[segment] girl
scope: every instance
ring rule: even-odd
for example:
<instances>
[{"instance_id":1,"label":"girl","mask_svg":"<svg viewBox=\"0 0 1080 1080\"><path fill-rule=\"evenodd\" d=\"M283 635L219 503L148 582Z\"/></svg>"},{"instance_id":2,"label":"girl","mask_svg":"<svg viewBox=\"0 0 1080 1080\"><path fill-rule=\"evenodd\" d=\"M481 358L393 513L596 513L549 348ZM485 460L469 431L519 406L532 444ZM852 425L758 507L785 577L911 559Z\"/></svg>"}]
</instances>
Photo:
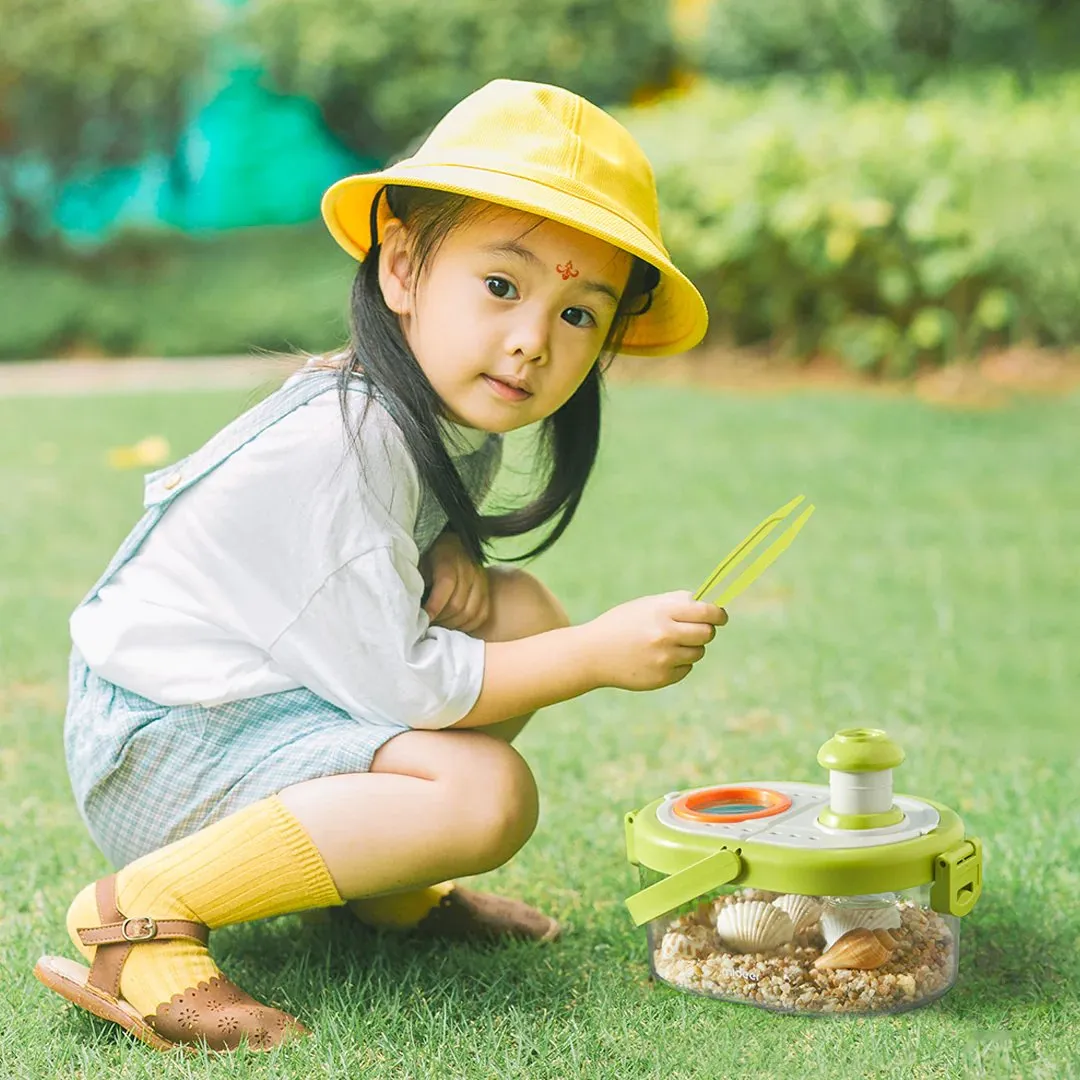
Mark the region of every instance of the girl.
<instances>
[{"instance_id":1,"label":"girl","mask_svg":"<svg viewBox=\"0 0 1080 1080\"><path fill-rule=\"evenodd\" d=\"M223 978L206 948L210 928L345 902L365 921L446 933L554 938L558 924L523 903L472 892L448 880L497 868L525 844L537 821L537 791L529 769L510 743L536 709L605 686L653 690L683 679L727 616L683 591L631 600L578 627L542 583L520 570L485 567L484 542L554 522L535 555L559 538L575 512L597 451L601 370L617 350L657 356L690 348L706 331L706 307L661 245L652 169L627 131L595 106L557 87L499 79L451 110L414 156L376 174L346 178L327 191L322 210L332 235L360 261L351 302L352 345L338 356L312 362L180 464L147 477L145 514L70 621L73 641L65 745L74 792L92 837L119 871L81 890L68 910L68 934L89 965L44 956L34 970L48 987L160 1049L202 1041L212 1049L266 1048L305 1030L292 1016L260 1004ZM510 514L481 516L477 509L497 466L503 433L541 423L540 495Z\"/></svg>"}]
</instances>

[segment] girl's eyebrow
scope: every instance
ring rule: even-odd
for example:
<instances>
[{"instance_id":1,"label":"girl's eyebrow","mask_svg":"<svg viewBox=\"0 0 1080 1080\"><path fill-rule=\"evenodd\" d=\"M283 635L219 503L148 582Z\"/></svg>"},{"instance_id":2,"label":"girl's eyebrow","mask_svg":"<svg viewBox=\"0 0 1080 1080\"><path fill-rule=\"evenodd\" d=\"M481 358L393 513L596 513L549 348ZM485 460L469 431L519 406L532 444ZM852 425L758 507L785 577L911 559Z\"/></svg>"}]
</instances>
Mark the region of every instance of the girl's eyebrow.
<instances>
[{"instance_id":1,"label":"girl's eyebrow","mask_svg":"<svg viewBox=\"0 0 1080 1080\"><path fill-rule=\"evenodd\" d=\"M540 269L544 269L546 265L532 250L511 239L500 243L482 246L481 250L491 255L516 257ZM613 287L604 282L590 279L581 279L574 282L574 286L588 291L599 293L609 298L617 307L620 297Z\"/></svg>"}]
</instances>

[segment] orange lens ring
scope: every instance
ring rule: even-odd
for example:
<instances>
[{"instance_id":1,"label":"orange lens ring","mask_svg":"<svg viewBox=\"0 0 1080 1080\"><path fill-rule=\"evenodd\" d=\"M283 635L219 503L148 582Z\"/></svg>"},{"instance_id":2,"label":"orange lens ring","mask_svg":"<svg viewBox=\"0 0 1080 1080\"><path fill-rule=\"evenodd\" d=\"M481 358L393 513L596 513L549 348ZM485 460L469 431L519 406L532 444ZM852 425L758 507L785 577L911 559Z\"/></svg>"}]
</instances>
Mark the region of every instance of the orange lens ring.
<instances>
[{"instance_id":1,"label":"orange lens ring","mask_svg":"<svg viewBox=\"0 0 1080 1080\"><path fill-rule=\"evenodd\" d=\"M681 796L672 805L672 812L677 816L688 820L712 823L734 823L777 815L790 808L792 800L789 796L771 789L748 787L716 787ZM721 809L724 804L735 806L751 804L762 808L746 812L726 813ZM702 810L703 805L720 809Z\"/></svg>"}]
</instances>

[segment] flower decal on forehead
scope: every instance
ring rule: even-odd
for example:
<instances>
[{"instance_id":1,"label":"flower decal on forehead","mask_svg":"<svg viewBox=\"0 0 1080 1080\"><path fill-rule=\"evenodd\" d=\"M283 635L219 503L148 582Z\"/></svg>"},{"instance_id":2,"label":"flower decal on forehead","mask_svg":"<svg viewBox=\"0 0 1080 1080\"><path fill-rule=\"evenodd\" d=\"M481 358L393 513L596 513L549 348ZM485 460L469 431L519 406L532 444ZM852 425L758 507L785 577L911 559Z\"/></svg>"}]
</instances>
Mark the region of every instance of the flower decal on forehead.
<instances>
[{"instance_id":1,"label":"flower decal on forehead","mask_svg":"<svg viewBox=\"0 0 1080 1080\"><path fill-rule=\"evenodd\" d=\"M568 260L566 264L558 264L556 268L557 272L561 274L564 281L570 278L579 276L579 271L573 268L572 261Z\"/></svg>"}]
</instances>

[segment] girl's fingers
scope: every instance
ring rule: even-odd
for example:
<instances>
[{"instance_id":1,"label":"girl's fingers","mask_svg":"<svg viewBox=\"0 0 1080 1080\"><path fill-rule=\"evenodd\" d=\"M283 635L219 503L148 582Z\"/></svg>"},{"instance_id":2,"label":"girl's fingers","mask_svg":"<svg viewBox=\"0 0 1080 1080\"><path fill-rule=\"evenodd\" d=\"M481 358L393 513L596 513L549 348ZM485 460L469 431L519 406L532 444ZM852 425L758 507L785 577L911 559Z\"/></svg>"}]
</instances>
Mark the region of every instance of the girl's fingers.
<instances>
[{"instance_id":1,"label":"girl's fingers","mask_svg":"<svg viewBox=\"0 0 1080 1080\"><path fill-rule=\"evenodd\" d=\"M451 575L443 575L435 578L428 600L424 605L424 609L428 614L430 620L433 624L443 612L452 596L456 583L455 578Z\"/></svg>"},{"instance_id":2,"label":"girl's fingers","mask_svg":"<svg viewBox=\"0 0 1080 1080\"><path fill-rule=\"evenodd\" d=\"M470 632L483 624L489 616L489 585L486 571L469 563L463 563L459 561L437 572L429 598L423 609L429 613L430 621L448 629Z\"/></svg>"},{"instance_id":3,"label":"girl's fingers","mask_svg":"<svg viewBox=\"0 0 1080 1080\"><path fill-rule=\"evenodd\" d=\"M681 646L677 646L672 650L671 659L674 665L679 666L686 664L692 665L700 660L704 657L706 651L704 646L691 647Z\"/></svg>"},{"instance_id":4,"label":"girl's fingers","mask_svg":"<svg viewBox=\"0 0 1080 1080\"><path fill-rule=\"evenodd\" d=\"M488 612L486 607L481 607L473 614L463 621L460 628L463 632L471 634L484 625L488 618Z\"/></svg>"},{"instance_id":5,"label":"girl's fingers","mask_svg":"<svg viewBox=\"0 0 1080 1080\"><path fill-rule=\"evenodd\" d=\"M467 604L467 617L462 629L466 632L471 633L487 621L490 611L490 598L486 570L480 569L475 575L472 589Z\"/></svg>"},{"instance_id":6,"label":"girl's fingers","mask_svg":"<svg viewBox=\"0 0 1080 1080\"><path fill-rule=\"evenodd\" d=\"M483 620L480 616L484 607L487 588L485 571L470 567L458 575L454 589L443 611L441 624L447 628L467 632L470 628L480 625Z\"/></svg>"},{"instance_id":7,"label":"girl's fingers","mask_svg":"<svg viewBox=\"0 0 1080 1080\"><path fill-rule=\"evenodd\" d=\"M480 569L474 574L472 584L462 617L462 624L460 628L465 632L470 633L485 623L488 619L490 606L488 584L486 570Z\"/></svg>"},{"instance_id":8,"label":"girl's fingers","mask_svg":"<svg viewBox=\"0 0 1080 1080\"><path fill-rule=\"evenodd\" d=\"M698 623L676 623L678 645L689 646L705 645L712 641L716 634L716 627L710 624Z\"/></svg>"},{"instance_id":9,"label":"girl's fingers","mask_svg":"<svg viewBox=\"0 0 1080 1080\"><path fill-rule=\"evenodd\" d=\"M724 626L728 621L728 613L725 609L707 601L694 602L695 616L687 621L705 623L715 626Z\"/></svg>"},{"instance_id":10,"label":"girl's fingers","mask_svg":"<svg viewBox=\"0 0 1080 1080\"><path fill-rule=\"evenodd\" d=\"M472 595L475 588L475 571L470 567L466 566L459 569L457 583L449 605L448 606L455 620L454 629L460 629L460 623L468 620Z\"/></svg>"},{"instance_id":11,"label":"girl's fingers","mask_svg":"<svg viewBox=\"0 0 1080 1080\"><path fill-rule=\"evenodd\" d=\"M671 617L678 621L690 623L705 623L713 625L722 626L728 622L728 615L725 609L711 602L694 600L689 592L674 594L675 598Z\"/></svg>"}]
</instances>

